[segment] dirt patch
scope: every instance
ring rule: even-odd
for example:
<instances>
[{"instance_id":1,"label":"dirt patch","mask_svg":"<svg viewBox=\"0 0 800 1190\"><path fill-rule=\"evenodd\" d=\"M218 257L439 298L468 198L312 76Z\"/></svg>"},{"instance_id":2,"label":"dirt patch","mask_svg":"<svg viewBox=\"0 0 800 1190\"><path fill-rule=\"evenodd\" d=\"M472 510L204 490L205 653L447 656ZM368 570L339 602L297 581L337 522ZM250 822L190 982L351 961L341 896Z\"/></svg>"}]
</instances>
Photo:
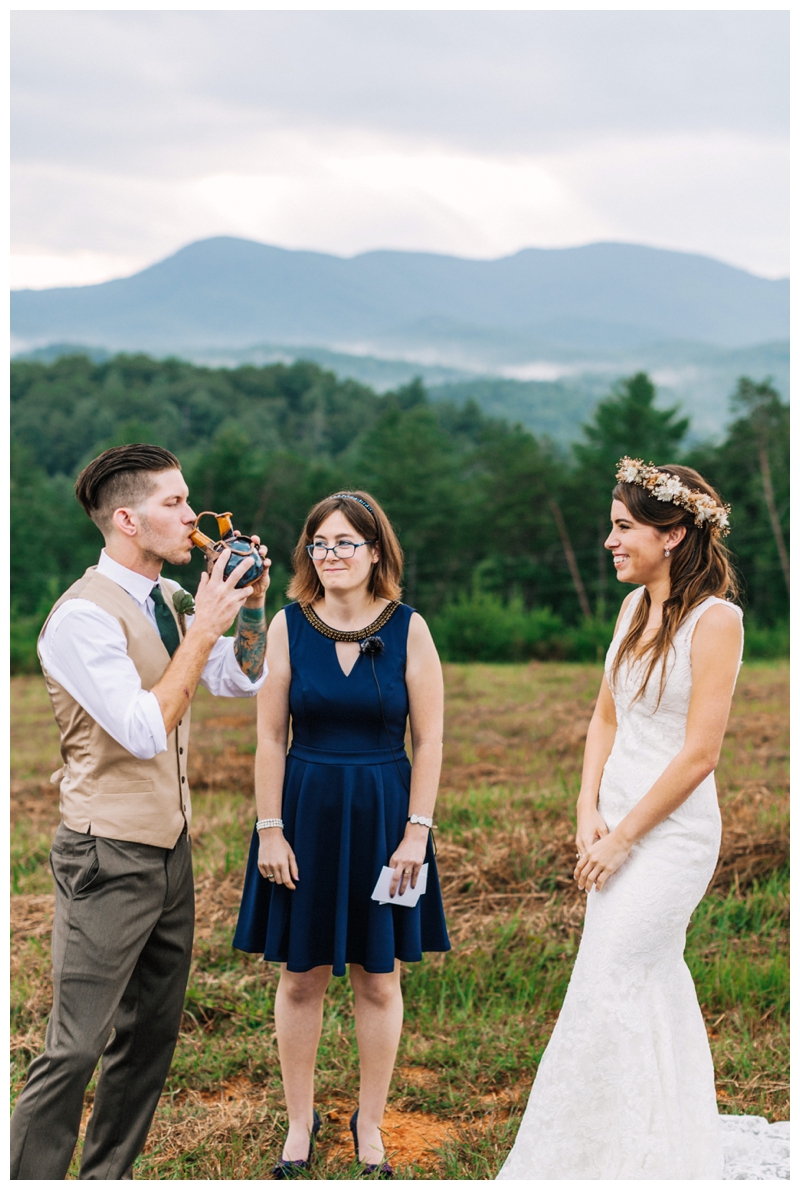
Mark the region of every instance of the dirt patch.
<instances>
[{"instance_id":1,"label":"dirt patch","mask_svg":"<svg viewBox=\"0 0 800 1190\"><path fill-rule=\"evenodd\" d=\"M195 940L200 941L209 940L216 926L220 923L228 925L232 934L235 924L241 899L242 881L242 874L236 871L220 880L208 875L196 881L195 889L196 907Z\"/></svg>"},{"instance_id":2,"label":"dirt patch","mask_svg":"<svg viewBox=\"0 0 800 1190\"><path fill-rule=\"evenodd\" d=\"M218 755L211 754L204 740L195 736L192 741L188 771L190 788L195 792L217 790L241 793L245 798L252 799L254 787L254 754L247 752L240 752L233 746L228 746Z\"/></svg>"},{"instance_id":3,"label":"dirt patch","mask_svg":"<svg viewBox=\"0 0 800 1190\"><path fill-rule=\"evenodd\" d=\"M420 1167L427 1172L434 1172L441 1167L441 1155L436 1151L455 1137L452 1123L447 1123L430 1114L418 1112L403 1112L389 1107L385 1113L382 1129L387 1159L392 1165L405 1166L411 1165ZM320 1133L319 1148L324 1151L326 1160L345 1166L354 1161L354 1146L348 1123L356 1106L347 1105L329 1110L323 1118L323 1128Z\"/></svg>"},{"instance_id":4,"label":"dirt patch","mask_svg":"<svg viewBox=\"0 0 800 1190\"><path fill-rule=\"evenodd\" d=\"M19 895L10 897L10 922L12 934L17 940L39 938L49 935L52 929L55 899L53 894L47 895Z\"/></svg>"},{"instance_id":5,"label":"dirt patch","mask_svg":"<svg viewBox=\"0 0 800 1190\"><path fill-rule=\"evenodd\" d=\"M12 782L10 789L11 813L12 823L25 820L32 829L46 828L52 824L53 831L59 822L59 786L48 781L44 782Z\"/></svg>"},{"instance_id":6,"label":"dirt patch","mask_svg":"<svg viewBox=\"0 0 800 1190\"><path fill-rule=\"evenodd\" d=\"M396 1080L399 1085L404 1084L419 1088L429 1088L436 1087L439 1082L439 1074L435 1071L425 1067L417 1066L402 1066L396 1068Z\"/></svg>"},{"instance_id":7,"label":"dirt patch","mask_svg":"<svg viewBox=\"0 0 800 1190\"><path fill-rule=\"evenodd\" d=\"M192 1149L229 1142L231 1136L258 1135L266 1164L258 1175L266 1178L272 1163L278 1160L286 1129L284 1111L276 1113L270 1104L275 1098L265 1087L253 1084L247 1078L239 1077L226 1082L213 1090L184 1090L170 1097L168 1113L161 1109L156 1115L145 1151L156 1163L164 1162ZM409 1112L388 1108L385 1114L383 1128L387 1159L400 1167L413 1166L435 1175L441 1168L441 1155L436 1151L454 1136L453 1125L427 1113ZM317 1141L316 1162L341 1174L354 1163L354 1149L349 1123L356 1104L341 1102L317 1105L323 1123ZM243 1176L253 1176L252 1171L243 1172Z\"/></svg>"}]
</instances>

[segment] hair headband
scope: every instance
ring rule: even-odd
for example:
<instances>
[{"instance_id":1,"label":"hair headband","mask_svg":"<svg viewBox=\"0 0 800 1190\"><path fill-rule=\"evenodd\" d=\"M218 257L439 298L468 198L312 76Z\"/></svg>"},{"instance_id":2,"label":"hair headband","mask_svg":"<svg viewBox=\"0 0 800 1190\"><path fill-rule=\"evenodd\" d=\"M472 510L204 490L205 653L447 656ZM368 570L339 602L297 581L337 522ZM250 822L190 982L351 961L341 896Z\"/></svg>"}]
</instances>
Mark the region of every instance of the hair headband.
<instances>
[{"instance_id":1,"label":"hair headband","mask_svg":"<svg viewBox=\"0 0 800 1190\"><path fill-rule=\"evenodd\" d=\"M374 510L367 501L358 496L349 493L339 492L330 497L335 499L342 498L353 500L358 502L369 511L371 515L375 516Z\"/></svg>"}]
</instances>

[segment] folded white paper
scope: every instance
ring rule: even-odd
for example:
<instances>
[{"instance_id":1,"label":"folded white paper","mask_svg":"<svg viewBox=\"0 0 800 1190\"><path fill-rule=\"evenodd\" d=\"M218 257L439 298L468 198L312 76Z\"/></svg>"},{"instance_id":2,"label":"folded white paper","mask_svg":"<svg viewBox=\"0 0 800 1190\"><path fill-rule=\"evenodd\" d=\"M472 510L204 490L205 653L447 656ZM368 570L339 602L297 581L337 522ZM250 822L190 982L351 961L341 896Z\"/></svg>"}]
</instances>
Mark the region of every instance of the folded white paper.
<instances>
[{"instance_id":1,"label":"folded white paper","mask_svg":"<svg viewBox=\"0 0 800 1190\"><path fill-rule=\"evenodd\" d=\"M395 869L384 866L373 891L371 898L382 904L388 904L410 907L415 906L420 896L426 891L428 871L428 864L424 863L421 868L417 878L416 887L412 888L409 880L408 886L402 895L398 893L393 897L389 896L389 891L392 878L395 873Z\"/></svg>"}]
</instances>

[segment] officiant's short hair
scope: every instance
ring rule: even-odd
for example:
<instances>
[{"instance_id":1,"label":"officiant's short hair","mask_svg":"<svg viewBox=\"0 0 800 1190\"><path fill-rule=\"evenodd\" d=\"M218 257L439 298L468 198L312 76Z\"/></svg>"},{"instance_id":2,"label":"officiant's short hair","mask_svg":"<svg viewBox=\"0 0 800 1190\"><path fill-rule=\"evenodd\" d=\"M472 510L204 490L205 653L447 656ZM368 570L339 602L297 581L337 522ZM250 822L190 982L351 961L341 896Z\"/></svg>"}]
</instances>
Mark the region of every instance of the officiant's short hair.
<instances>
[{"instance_id":1,"label":"officiant's short hair","mask_svg":"<svg viewBox=\"0 0 800 1190\"><path fill-rule=\"evenodd\" d=\"M308 606L325 593L313 563L306 550L323 522L335 511L341 511L358 535L365 540L377 542L379 555L377 563L373 567L368 588L376 598L399 599L402 593L403 551L389 519L374 497L365 491L350 489L328 497L317 503L309 513L292 556L294 574L287 591L287 596L303 605Z\"/></svg>"}]
</instances>

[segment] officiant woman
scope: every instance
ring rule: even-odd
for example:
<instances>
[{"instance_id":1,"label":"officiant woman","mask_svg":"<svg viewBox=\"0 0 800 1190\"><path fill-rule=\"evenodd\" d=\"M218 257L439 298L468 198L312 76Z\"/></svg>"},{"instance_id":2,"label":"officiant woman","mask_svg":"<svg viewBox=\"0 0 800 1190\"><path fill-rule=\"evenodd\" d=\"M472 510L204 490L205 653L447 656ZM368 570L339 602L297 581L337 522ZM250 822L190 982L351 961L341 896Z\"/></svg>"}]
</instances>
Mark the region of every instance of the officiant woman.
<instances>
[{"instance_id":1,"label":"officiant woman","mask_svg":"<svg viewBox=\"0 0 800 1190\"><path fill-rule=\"evenodd\" d=\"M257 813L234 946L282 964L275 1002L275 1019L289 1128L273 1177L289 1178L309 1165L320 1120L314 1108L314 1073L326 989L332 975L349 974L353 990L360 1069L359 1102L350 1124L361 1175L394 1176L383 1146L381 1126L402 1027L401 962L420 961L423 951L449 950L431 835L442 753L443 687L440 663L429 629L420 614L400 601L403 553L388 518L373 498L363 491L344 491L328 497L312 507L294 552L290 602L270 623L267 648L268 679L259 695L255 788ZM391 895L416 886L423 864L427 864L427 888L413 907L380 903L371 896L383 866L392 868ZM404 750L407 719L411 729L413 768Z\"/></svg>"}]
</instances>

